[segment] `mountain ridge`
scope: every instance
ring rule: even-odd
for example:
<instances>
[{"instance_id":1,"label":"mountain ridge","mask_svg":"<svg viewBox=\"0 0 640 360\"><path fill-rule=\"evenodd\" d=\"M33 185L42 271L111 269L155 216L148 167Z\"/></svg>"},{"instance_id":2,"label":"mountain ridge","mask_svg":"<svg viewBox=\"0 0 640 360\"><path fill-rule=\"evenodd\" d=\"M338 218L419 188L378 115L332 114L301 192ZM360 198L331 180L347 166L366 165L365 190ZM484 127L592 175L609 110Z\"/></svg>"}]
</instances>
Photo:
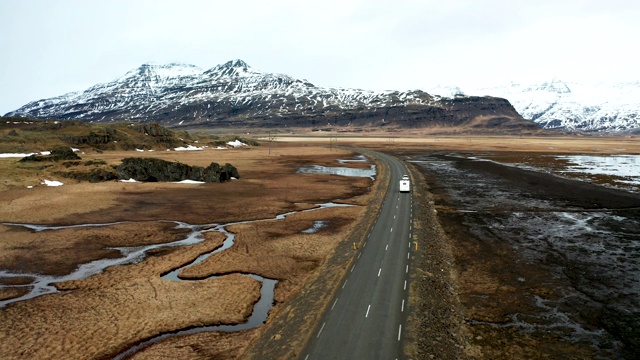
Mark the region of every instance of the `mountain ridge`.
<instances>
[{"instance_id":1,"label":"mountain ridge","mask_svg":"<svg viewBox=\"0 0 640 360\"><path fill-rule=\"evenodd\" d=\"M466 91L456 87L442 88L448 96L475 94L474 95L488 94L508 99L523 118L531 120L545 129L560 129L578 132L632 132L640 130L640 81L614 84L585 84L552 79L552 80L536 84L530 84L512 83L508 85L473 89ZM457 92L445 90L457 89Z\"/></svg>"},{"instance_id":2,"label":"mountain ridge","mask_svg":"<svg viewBox=\"0 0 640 360\"><path fill-rule=\"evenodd\" d=\"M536 129L535 125L523 119L508 101L494 97L469 96L451 99L429 94L423 90L401 91L372 91L368 90L318 87L306 80L296 79L288 75L263 72L252 68L244 60L234 59L204 71L194 65L174 63L163 65L143 64L111 82L94 85L86 90L31 102L4 116L21 116L38 118L73 119L95 122L129 121L154 122L170 126L250 126L273 127L364 126L394 126L405 128L440 126L459 126L473 123L473 127ZM473 121L478 118L487 119L483 122Z\"/></svg>"}]
</instances>

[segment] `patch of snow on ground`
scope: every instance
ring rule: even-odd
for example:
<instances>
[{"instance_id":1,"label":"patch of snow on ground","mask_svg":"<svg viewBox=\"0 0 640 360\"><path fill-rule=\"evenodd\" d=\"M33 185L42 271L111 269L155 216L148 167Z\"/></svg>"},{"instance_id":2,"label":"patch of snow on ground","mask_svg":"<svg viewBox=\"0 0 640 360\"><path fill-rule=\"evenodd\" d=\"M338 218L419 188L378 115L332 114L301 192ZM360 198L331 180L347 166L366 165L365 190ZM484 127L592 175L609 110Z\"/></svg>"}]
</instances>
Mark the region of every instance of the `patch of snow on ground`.
<instances>
[{"instance_id":1,"label":"patch of snow on ground","mask_svg":"<svg viewBox=\"0 0 640 360\"><path fill-rule=\"evenodd\" d=\"M188 184L202 184L206 183L201 181L187 180L181 180L183 181L175 182L173 183Z\"/></svg>"},{"instance_id":2,"label":"patch of snow on ground","mask_svg":"<svg viewBox=\"0 0 640 360\"><path fill-rule=\"evenodd\" d=\"M1 153L0 156L0 158L10 158L25 157L33 155L34 153L27 154L23 153Z\"/></svg>"},{"instance_id":3,"label":"patch of snow on ground","mask_svg":"<svg viewBox=\"0 0 640 360\"><path fill-rule=\"evenodd\" d=\"M191 151L202 150L205 148L201 147L197 147L192 145L188 145L187 147L178 147L173 150L178 151Z\"/></svg>"},{"instance_id":4,"label":"patch of snow on ground","mask_svg":"<svg viewBox=\"0 0 640 360\"><path fill-rule=\"evenodd\" d=\"M49 151L40 151L42 152L30 153L0 153L0 158L12 158L25 157L37 154L44 155L49 155L52 153Z\"/></svg>"},{"instance_id":5,"label":"patch of snow on ground","mask_svg":"<svg viewBox=\"0 0 640 360\"><path fill-rule=\"evenodd\" d=\"M238 140L234 140L234 141L227 142L228 145L235 147L246 146L246 144Z\"/></svg>"},{"instance_id":6,"label":"patch of snow on ground","mask_svg":"<svg viewBox=\"0 0 640 360\"><path fill-rule=\"evenodd\" d=\"M58 181L45 180L40 184L43 184L49 186L62 186L63 184L62 182Z\"/></svg>"},{"instance_id":7,"label":"patch of snow on ground","mask_svg":"<svg viewBox=\"0 0 640 360\"><path fill-rule=\"evenodd\" d=\"M127 180L119 180L120 182L124 182L133 183L138 182L138 181L132 178L131 178Z\"/></svg>"}]
</instances>

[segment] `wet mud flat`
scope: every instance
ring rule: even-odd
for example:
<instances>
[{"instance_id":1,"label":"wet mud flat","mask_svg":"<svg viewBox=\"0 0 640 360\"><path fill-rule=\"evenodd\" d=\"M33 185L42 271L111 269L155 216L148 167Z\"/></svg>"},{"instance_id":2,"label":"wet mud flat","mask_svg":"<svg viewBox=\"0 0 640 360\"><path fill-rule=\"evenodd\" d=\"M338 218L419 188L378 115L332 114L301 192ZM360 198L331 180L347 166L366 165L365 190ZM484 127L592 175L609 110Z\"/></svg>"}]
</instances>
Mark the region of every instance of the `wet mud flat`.
<instances>
[{"instance_id":1,"label":"wet mud flat","mask_svg":"<svg viewBox=\"0 0 640 360\"><path fill-rule=\"evenodd\" d=\"M450 242L455 264L453 274L463 314L463 334L466 339L462 353L465 358L513 359L518 358L570 358L599 359L622 358L640 358L640 194L560 177L550 174L484 160L481 155L444 152L403 154L404 159L415 165L425 177L434 200L438 218Z\"/></svg>"}]
</instances>

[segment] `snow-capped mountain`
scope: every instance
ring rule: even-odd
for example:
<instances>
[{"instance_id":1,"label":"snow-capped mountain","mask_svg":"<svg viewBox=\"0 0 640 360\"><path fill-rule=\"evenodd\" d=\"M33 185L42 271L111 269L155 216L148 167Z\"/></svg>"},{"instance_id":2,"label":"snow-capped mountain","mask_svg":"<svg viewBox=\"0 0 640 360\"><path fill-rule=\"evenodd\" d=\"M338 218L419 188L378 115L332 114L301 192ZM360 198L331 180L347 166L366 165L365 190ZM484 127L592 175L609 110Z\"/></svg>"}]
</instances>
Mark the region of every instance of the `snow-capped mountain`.
<instances>
[{"instance_id":1,"label":"snow-capped mountain","mask_svg":"<svg viewBox=\"0 0 640 360\"><path fill-rule=\"evenodd\" d=\"M544 128L551 129L559 128L572 131L591 132L616 132L640 129L640 82L611 85L588 85L554 80L535 85L526 85L513 83L507 86L464 91L464 93L478 95L488 94L508 99L525 119L530 119Z\"/></svg>"},{"instance_id":2,"label":"snow-capped mountain","mask_svg":"<svg viewBox=\"0 0 640 360\"><path fill-rule=\"evenodd\" d=\"M175 126L257 126L268 127L301 126L307 127L364 125L408 127L470 125L478 128L484 127L535 128L531 123L523 120L506 100L492 97L459 96L451 99L430 95L423 91L385 91L381 92L353 89L318 87L305 80L295 79L287 75L262 72L251 68L243 60L234 60L205 71L195 66L182 64L155 65L145 64L108 83L96 85L84 91L71 93L57 97L32 102L6 115L45 118L78 119L88 121L127 121L154 122Z\"/></svg>"}]
</instances>

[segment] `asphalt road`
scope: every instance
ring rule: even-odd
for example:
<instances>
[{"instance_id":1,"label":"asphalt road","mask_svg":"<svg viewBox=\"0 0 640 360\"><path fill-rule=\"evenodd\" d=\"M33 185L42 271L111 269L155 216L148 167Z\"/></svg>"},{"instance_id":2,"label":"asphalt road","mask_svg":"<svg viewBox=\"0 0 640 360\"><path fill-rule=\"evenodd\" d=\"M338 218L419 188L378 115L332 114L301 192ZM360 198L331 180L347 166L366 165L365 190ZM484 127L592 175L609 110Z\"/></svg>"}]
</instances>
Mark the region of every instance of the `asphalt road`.
<instances>
[{"instance_id":1,"label":"asphalt road","mask_svg":"<svg viewBox=\"0 0 640 360\"><path fill-rule=\"evenodd\" d=\"M357 257L344 279L306 348L301 354L301 359L403 359L402 344L408 308L409 278L410 257L415 248L412 242L412 193L399 193L399 180L403 174L408 174L403 163L395 158L381 153L374 153L377 157L388 163L391 171L390 187L376 221L369 233L366 241L359 250Z\"/></svg>"}]
</instances>

